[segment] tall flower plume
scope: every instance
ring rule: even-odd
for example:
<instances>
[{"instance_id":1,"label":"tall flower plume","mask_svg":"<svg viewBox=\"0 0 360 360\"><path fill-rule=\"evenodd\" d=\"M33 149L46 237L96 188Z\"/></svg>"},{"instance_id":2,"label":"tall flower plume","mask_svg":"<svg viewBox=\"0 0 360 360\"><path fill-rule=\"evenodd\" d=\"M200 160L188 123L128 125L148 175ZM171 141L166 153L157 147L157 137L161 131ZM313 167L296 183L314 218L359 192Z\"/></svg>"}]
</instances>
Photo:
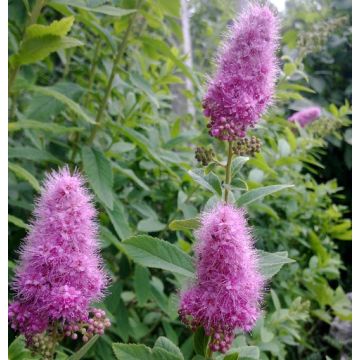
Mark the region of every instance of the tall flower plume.
<instances>
[{"instance_id":1,"label":"tall flower plume","mask_svg":"<svg viewBox=\"0 0 360 360\"><path fill-rule=\"evenodd\" d=\"M292 122L298 122L302 128L303 127L304 127L316 120L321 116L321 110L320 108L316 106L312 106L301 110L300 111L295 113L287 119Z\"/></svg>"},{"instance_id":2,"label":"tall flower plume","mask_svg":"<svg viewBox=\"0 0 360 360\"><path fill-rule=\"evenodd\" d=\"M260 306L264 284L264 280L258 269L258 261L251 234L245 216L244 210L238 209L231 205L220 203L211 211L202 215L201 226L196 234L197 240L195 251L197 260L196 281L191 287L181 293L179 314L182 321L194 330L199 326L203 326L207 335L211 336L210 347L212 351L227 352L233 340L235 329L239 328L245 331L251 331L260 314Z\"/></svg>"},{"instance_id":3,"label":"tall flower plume","mask_svg":"<svg viewBox=\"0 0 360 360\"><path fill-rule=\"evenodd\" d=\"M101 299L108 280L99 255L97 234L96 211L92 203L92 199L84 185L84 179L77 173L72 174L64 167L61 171L49 173L42 189L42 193L36 204L33 223L22 247L13 287L15 294L15 300L9 307L9 318L12 328L24 334L30 344L39 344L39 334L50 331L70 336L74 339L78 337L77 333L82 334L84 342L95 333L101 334L106 326L111 326L109 321L102 310L90 308L90 304ZM59 325L55 330L54 324Z\"/></svg>"},{"instance_id":4,"label":"tall flower plume","mask_svg":"<svg viewBox=\"0 0 360 360\"><path fill-rule=\"evenodd\" d=\"M217 58L217 70L213 78L209 81L207 91L203 100L204 115L211 118L208 126L210 135L223 140L231 141L244 136L248 128L254 126L272 100L278 69L277 60L275 54L278 45L279 31L279 22L277 18L268 6L262 6L256 3L249 6L234 22L230 28Z\"/></svg>"}]
</instances>

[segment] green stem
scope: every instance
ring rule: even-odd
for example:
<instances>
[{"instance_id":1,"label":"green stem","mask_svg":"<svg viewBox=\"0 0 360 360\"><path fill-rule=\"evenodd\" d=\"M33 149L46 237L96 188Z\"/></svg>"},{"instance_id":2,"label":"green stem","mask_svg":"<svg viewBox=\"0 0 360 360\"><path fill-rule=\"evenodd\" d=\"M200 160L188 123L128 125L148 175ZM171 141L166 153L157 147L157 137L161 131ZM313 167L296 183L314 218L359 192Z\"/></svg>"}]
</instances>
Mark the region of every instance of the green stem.
<instances>
[{"instance_id":1,"label":"green stem","mask_svg":"<svg viewBox=\"0 0 360 360\"><path fill-rule=\"evenodd\" d=\"M92 143L101 125L102 121L103 114L105 110L107 103L108 99L110 95L114 78L116 74L117 67L123 54L130 32L134 19L136 12L131 17L123 39L119 45L117 51L116 56L114 60L111 72L106 89L105 94L100 105L97 115L96 119L96 123L91 132L90 136L88 140L88 144Z\"/></svg>"},{"instance_id":2,"label":"green stem","mask_svg":"<svg viewBox=\"0 0 360 360\"><path fill-rule=\"evenodd\" d=\"M47 0L36 0L36 1L27 21L25 29L36 22L41 12L41 11L45 4ZM8 94L10 95L12 88L16 78L18 72L20 68L20 67L19 63L9 70L8 89Z\"/></svg>"},{"instance_id":3,"label":"green stem","mask_svg":"<svg viewBox=\"0 0 360 360\"><path fill-rule=\"evenodd\" d=\"M227 159L226 170L225 185L229 185L225 187L224 199L227 204L228 201L228 197L229 191L228 187L230 186L231 178L231 165L233 153L232 150L232 141L229 141L228 148L228 157Z\"/></svg>"},{"instance_id":4,"label":"green stem","mask_svg":"<svg viewBox=\"0 0 360 360\"><path fill-rule=\"evenodd\" d=\"M97 61L96 61L98 57L101 46L101 42L100 38L97 42L95 50L94 55L91 62L91 67L89 76L88 89L88 93L86 94L85 107L86 108L90 107L89 106L90 100L91 98L90 93L92 89L94 81L96 69ZM75 132L72 147L72 153L70 161L74 163L78 149L78 144L80 139L80 135L79 132Z\"/></svg>"},{"instance_id":5,"label":"green stem","mask_svg":"<svg viewBox=\"0 0 360 360\"><path fill-rule=\"evenodd\" d=\"M35 4L33 8L27 23L27 27L31 25L36 23L39 16L43 7L44 7L47 0L36 0Z\"/></svg>"},{"instance_id":6,"label":"green stem","mask_svg":"<svg viewBox=\"0 0 360 360\"><path fill-rule=\"evenodd\" d=\"M94 81L95 75L96 70L97 60L101 46L101 42L100 38L97 42L94 54L92 61L89 77L88 90L88 91L85 103L85 108L88 108L91 97L91 93Z\"/></svg>"}]
</instances>

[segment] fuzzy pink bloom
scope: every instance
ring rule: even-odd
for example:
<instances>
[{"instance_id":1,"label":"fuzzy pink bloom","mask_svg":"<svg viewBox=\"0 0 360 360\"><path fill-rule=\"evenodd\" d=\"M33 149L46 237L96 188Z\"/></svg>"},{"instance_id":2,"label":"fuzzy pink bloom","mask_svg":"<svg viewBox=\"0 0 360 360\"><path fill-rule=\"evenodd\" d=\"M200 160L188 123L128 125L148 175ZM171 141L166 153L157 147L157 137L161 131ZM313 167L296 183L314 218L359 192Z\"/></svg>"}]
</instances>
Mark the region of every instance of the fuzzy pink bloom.
<instances>
[{"instance_id":1,"label":"fuzzy pink bloom","mask_svg":"<svg viewBox=\"0 0 360 360\"><path fill-rule=\"evenodd\" d=\"M259 273L258 259L251 234L245 216L245 211L228 204L221 203L208 213L203 214L200 229L196 232L197 242L195 250L197 261L196 283L188 289L181 293L180 308L179 313L182 321L194 330L199 326L203 326L207 334L212 336L210 346L212 350L226 352L233 341L235 329L239 328L245 331L250 331L256 323L261 311L260 306L264 284L264 277Z\"/></svg>"},{"instance_id":2,"label":"fuzzy pink bloom","mask_svg":"<svg viewBox=\"0 0 360 360\"><path fill-rule=\"evenodd\" d=\"M309 107L302 110L293 114L293 115L288 118L289 121L293 122L297 122L299 123L301 127L306 127L305 126L319 118L321 115L321 108L314 106L313 107Z\"/></svg>"},{"instance_id":3,"label":"fuzzy pink bloom","mask_svg":"<svg viewBox=\"0 0 360 360\"><path fill-rule=\"evenodd\" d=\"M79 321L87 321L90 303L101 299L107 283L107 278L99 255L97 233L96 212L90 195L84 186L84 179L77 173L71 175L67 167L58 172L54 172L48 175L44 185L42 193L36 205L33 222L29 233L21 250L21 254L13 287L15 291L15 300L9 307L9 316L12 327L27 336L43 332L54 321L58 320L62 322L73 323Z\"/></svg>"},{"instance_id":4,"label":"fuzzy pink bloom","mask_svg":"<svg viewBox=\"0 0 360 360\"><path fill-rule=\"evenodd\" d=\"M228 31L228 35L217 58L217 70L213 79L209 81L207 92L203 100L204 115L211 118L208 126L210 135L228 141L245 136L246 129L254 126L271 102L273 97L275 84L278 72L278 64L275 54L278 46L279 32L279 21L269 7L256 4L251 4L237 19Z\"/></svg>"}]
</instances>

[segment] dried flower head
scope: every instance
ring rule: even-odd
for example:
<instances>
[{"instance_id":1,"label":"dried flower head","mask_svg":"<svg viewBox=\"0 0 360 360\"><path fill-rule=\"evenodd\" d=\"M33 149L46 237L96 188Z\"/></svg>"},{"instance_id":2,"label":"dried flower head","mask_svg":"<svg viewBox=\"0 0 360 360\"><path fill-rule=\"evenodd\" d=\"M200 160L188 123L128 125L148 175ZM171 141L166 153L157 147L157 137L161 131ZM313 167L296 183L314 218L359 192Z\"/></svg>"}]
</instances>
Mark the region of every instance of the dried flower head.
<instances>
[{"instance_id":1,"label":"dried flower head","mask_svg":"<svg viewBox=\"0 0 360 360\"><path fill-rule=\"evenodd\" d=\"M288 118L289 121L299 123L301 127L305 127L306 126L321 116L321 109L316 106L312 106L314 107L309 107L302 110L293 114L293 115Z\"/></svg>"},{"instance_id":2,"label":"dried flower head","mask_svg":"<svg viewBox=\"0 0 360 360\"><path fill-rule=\"evenodd\" d=\"M12 328L25 335L29 343L34 343L33 336L48 331L61 333L68 324L87 323L91 317L89 305L93 302L101 299L108 280L99 255L97 234L96 213L91 197L84 185L84 179L77 173L71 174L67 167L59 171L49 174L44 184L41 195L36 205L33 222L30 230L21 249L20 259L13 285L15 292L15 300L9 307L9 318Z\"/></svg>"},{"instance_id":3,"label":"dried flower head","mask_svg":"<svg viewBox=\"0 0 360 360\"><path fill-rule=\"evenodd\" d=\"M254 126L272 100L276 78L278 73L278 66L275 53L278 46L279 30L279 24L278 19L269 7L256 4L251 4L235 21L229 30L227 37L217 58L217 70L213 78L209 81L207 91L203 100L204 115L211 118L208 126L210 135L223 140L231 141L245 135L247 129Z\"/></svg>"},{"instance_id":4,"label":"dried flower head","mask_svg":"<svg viewBox=\"0 0 360 360\"><path fill-rule=\"evenodd\" d=\"M196 235L198 241L195 250L197 260L196 283L181 293L179 314L182 321L194 330L199 326L203 326L207 335L211 336L210 347L213 351L227 352L233 340L235 329L239 328L245 331L250 331L255 324L260 314L260 305L264 284L264 280L258 269L258 259L251 234L245 216L244 210L238 209L231 205L221 203L208 213L202 214L201 226Z\"/></svg>"}]
</instances>

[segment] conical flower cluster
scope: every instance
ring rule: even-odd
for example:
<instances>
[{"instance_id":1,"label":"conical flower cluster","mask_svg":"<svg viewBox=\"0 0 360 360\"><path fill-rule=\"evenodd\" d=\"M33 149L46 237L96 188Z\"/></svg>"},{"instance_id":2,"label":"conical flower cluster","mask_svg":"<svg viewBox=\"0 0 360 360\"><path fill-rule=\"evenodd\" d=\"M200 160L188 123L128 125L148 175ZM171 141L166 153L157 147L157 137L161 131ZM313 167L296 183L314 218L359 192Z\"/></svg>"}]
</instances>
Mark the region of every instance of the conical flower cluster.
<instances>
[{"instance_id":1,"label":"conical flower cluster","mask_svg":"<svg viewBox=\"0 0 360 360\"><path fill-rule=\"evenodd\" d=\"M51 173L46 179L41 196L36 205L33 224L22 248L13 288L15 292L15 300L9 307L9 319L13 328L25 335L30 343L35 336L51 328L54 332L54 324L59 324L64 332L76 324L83 324L87 329L92 317L98 318L102 329L110 324L101 310L94 309L90 310L90 303L101 299L108 280L99 255L97 235L97 226L95 220L96 213L91 197L85 187L83 178L77 173L72 174L65 168L57 172ZM71 334L75 340L76 337L71 328Z\"/></svg>"},{"instance_id":2,"label":"conical flower cluster","mask_svg":"<svg viewBox=\"0 0 360 360\"><path fill-rule=\"evenodd\" d=\"M252 237L246 220L244 210L238 209L231 205L221 203L208 213L202 214L201 226L197 233L197 244L195 250L197 260L196 283L191 287L181 293L179 314L182 321L194 330L199 326L203 326L207 335L211 336L210 345L211 350L225 352L229 349L234 337L234 331L238 328L244 331L250 331L256 323L261 311L260 306L264 284L264 280L258 269L258 260Z\"/></svg>"},{"instance_id":3,"label":"conical flower cluster","mask_svg":"<svg viewBox=\"0 0 360 360\"><path fill-rule=\"evenodd\" d=\"M251 4L235 21L228 32L227 37L217 58L217 70L213 78L209 82L207 91L203 100L204 115L211 118L208 126L210 135L223 140L231 141L244 136L248 128L254 126L272 100L278 69L275 53L278 46L279 30L279 23L277 18L268 6L263 6L256 4Z\"/></svg>"},{"instance_id":4,"label":"conical flower cluster","mask_svg":"<svg viewBox=\"0 0 360 360\"><path fill-rule=\"evenodd\" d=\"M320 108L316 106L312 106L301 110L295 113L287 119L292 122L297 122L302 127L304 127L316 120L321 116L321 110Z\"/></svg>"}]
</instances>

